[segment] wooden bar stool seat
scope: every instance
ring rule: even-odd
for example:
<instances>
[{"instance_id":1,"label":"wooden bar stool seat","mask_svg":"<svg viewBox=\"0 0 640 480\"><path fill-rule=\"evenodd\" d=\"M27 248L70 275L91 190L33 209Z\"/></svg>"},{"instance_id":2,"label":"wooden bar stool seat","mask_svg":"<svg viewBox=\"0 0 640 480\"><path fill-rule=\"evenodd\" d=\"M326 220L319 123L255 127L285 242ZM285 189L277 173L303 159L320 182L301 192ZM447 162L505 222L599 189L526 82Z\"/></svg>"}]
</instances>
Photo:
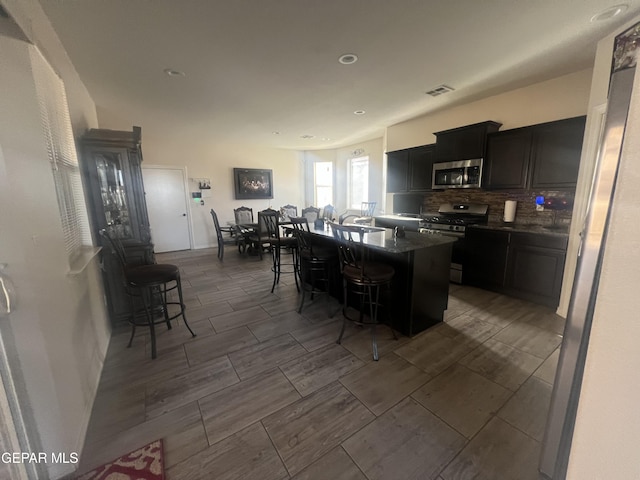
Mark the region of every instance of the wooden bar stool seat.
<instances>
[{"instance_id":1,"label":"wooden bar stool seat","mask_svg":"<svg viewBox=\"0 0 640 480\"><path fill-rule=\"evenodd\" d=\"M272 268L274 275L271 293L273 293L276 285L280 280L281 273L293 273L297 291L299 291L297 268L298 262L298 257L297 240L293 237L288 237L281 235L278 217L278 211L267 209L262 211L258 212L258 222L260 231L263 227L266 237L260 240L261 244L265 239L268 243L272 254L272 259L273 263ZM288 262L283 260L282 253L291 255L291 260Z\"/></svg>"},{"instance_id":2,"label":"wooden bar stool seat","mask_svg":"<svg viewBox=\"0 0 640 480\"><path fill-rule=\"evenodd\" d=\"M372 260L368 257L369 251L364 245L364 239L368 228L355 225L343 225L332 223L331 226L334 236L337 241L343 282L343 324L337 341L340 345L348 319L360 325L371 325L373 358L376 362L379 358L376 336L376 326L378 322L378 315L381 304L380 299L380 293L383 288L388 289L395 274L394 268L390 265ZM349 318L347 312L350 292L359 298L359 319ZM365 317L365 310L368 306L368 321ZM392 325L391 327L395 338L397 338Z\"/></svg>"},{"instance_id":3,"label":"wooden bar stool seat","mask_svg":"<svg viewBox=\"0 0 640 480\"><path fill-rule=\"evenodd\" d=\"M129 321L132 327L131 336L127 347L131 347L137 326L149 327L151 342L151 356L154 360L157 356L156 347L155 325L165 323L168 329L172 328L171 321L181 316L184 323L193 337L197 336L188 324L185 312L186 307L184 302L179 267L171 264L150 264L134 265L127 263L125 250L119 239L109 234L108 230L101 230L100 234L108 243L121 264L123 280L126 292L131 299L131 317ZM168 294L176 289L178 296L178 301L169 301ZM177 306L175 313L171 314L169 310L170 305ZM136 297L142 305L137 306L135 301Z\"/></svg>"},{"instance_id":4,"label":"wooden bar stool seat","mask_svg":"<svg viewBox=\"0 0 640 480\"><path fill-rule=\"evenodd\" d=\"M307 217L290 218L293 229L294 237L298 243L298 274L300 281L302 292L301 300L299 305L298 312L301 313L305 302L306 294L309 293L312 302L316 294L323 294L327 295L327 305L329 305L329 297L331 290L331 279L334 271L334 266L337 262L338 254L335 248L328 248L310 244L307 235L310 231ZM329 311L329 317L333 317L333 313Z\"/></svg>"}]
</instances>

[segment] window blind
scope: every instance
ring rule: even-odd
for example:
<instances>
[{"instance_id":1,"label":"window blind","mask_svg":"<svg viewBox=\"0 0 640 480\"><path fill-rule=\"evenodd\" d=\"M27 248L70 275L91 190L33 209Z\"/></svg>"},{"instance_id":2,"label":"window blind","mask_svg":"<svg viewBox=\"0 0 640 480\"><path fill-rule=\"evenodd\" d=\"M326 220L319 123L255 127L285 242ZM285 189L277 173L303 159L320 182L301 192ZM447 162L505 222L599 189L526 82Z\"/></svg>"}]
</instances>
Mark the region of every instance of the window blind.
<instances>
[{"instance_id":1,"label":"window blind","mask_svg":"<svg viewBox=\"0 0 640 480\"><path fill-rule=\"evenodd\" d=\"M88 246L92 244L80 172L64 85L63 81L54 71L36 47L32 46L30 50L31 65L40 111L42 128L48 155L52 168L65 246L71 262L81 251L83 246Z\"/></svg>"}]
</instances>

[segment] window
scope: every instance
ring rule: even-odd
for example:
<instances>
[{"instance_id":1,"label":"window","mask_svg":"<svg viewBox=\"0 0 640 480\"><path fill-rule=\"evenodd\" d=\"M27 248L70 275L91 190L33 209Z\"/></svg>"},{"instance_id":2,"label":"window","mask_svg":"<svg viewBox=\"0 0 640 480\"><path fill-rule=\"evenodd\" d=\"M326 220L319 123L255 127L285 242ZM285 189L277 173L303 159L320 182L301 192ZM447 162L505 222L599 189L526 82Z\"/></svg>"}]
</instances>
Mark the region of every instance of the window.
<instances>
[{"instance_id":1,"label":"window","mask_svg":"<svg viewBox=\"0 0 640 480\"><path fill-rule=\"evenodd\" d=\"M349 208L360 210L362 202L368 202L369 178L369 156L353 158L350 161L349 173L350 177L349 200Z\"/></svg>"},{"instance_id":2,"label":"window","mask_svg":"<svg viewBox=\"0 0 640 480\"><path fill-rule=\"evenodd\" d=\"M314 204L319 207L331 204L333 204L333 162L315 162L314 167Z\"/></svg>"},{"instance_id":3,"label":"window","mask_svg":"<svg viewBox=\"0 0 640 480\"><path fill-rule=\"evenodd\" d=\"M35 47L30 47L31 65L40 109L43 134L52 168L65 245L71 263L80 255L83 246L88 246L92 244L79 168L64 85L62 81Z\"/></svg>"}]
</instances>

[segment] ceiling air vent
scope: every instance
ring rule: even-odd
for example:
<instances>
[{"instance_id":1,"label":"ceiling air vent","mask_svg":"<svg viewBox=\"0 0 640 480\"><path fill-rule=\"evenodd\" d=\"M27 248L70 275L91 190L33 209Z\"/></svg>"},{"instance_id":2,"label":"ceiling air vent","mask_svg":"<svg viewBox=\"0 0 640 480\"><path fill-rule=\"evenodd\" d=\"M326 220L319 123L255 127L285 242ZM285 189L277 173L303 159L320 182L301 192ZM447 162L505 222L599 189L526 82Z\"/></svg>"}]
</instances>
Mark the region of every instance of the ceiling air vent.
<instances>
[{"instance_id":1,"label":"ceiling air vent","mask_svg":"<svg viewBox=\"0 0 640 480\"><path fill-rule=\"evenodd\" d=\"M450 92L454 90L455 89L446 85L441 85L439 86L426 92L426 94L431 96L434 97Z\"/></svg>"}]
</instances>

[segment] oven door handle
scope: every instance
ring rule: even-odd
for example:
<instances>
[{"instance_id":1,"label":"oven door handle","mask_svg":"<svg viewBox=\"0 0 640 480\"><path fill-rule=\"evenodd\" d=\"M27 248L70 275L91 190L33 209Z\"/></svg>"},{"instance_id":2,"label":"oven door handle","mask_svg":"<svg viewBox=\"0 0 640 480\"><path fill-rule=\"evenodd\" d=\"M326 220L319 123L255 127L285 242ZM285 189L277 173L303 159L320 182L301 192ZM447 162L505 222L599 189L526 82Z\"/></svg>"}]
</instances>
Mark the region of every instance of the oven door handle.
<instances>
[{"instance_id":1,"label":"oven door handle","mask_svg":"<svg viewBox=\"0 0 640 480\"><path fill-rule=\"evenodd\" d=\"M446 231L441 231L441 234L447 236L455 237L459 238L463 238L465 235L465 233L464 232Z\"/></svg>"},{"instance_id":2,"label":"oven door handle","mask_svg":"<svg viewBox=\"0 0 640 480\"><path fill-rule=\"evenodd\" d=\"M427 234L439 234L441 235L462 238L466 235L464 232L451 231L447 230L441 230L425 228L420 228L418 233Z\"/></svg>"}]
</instances>

